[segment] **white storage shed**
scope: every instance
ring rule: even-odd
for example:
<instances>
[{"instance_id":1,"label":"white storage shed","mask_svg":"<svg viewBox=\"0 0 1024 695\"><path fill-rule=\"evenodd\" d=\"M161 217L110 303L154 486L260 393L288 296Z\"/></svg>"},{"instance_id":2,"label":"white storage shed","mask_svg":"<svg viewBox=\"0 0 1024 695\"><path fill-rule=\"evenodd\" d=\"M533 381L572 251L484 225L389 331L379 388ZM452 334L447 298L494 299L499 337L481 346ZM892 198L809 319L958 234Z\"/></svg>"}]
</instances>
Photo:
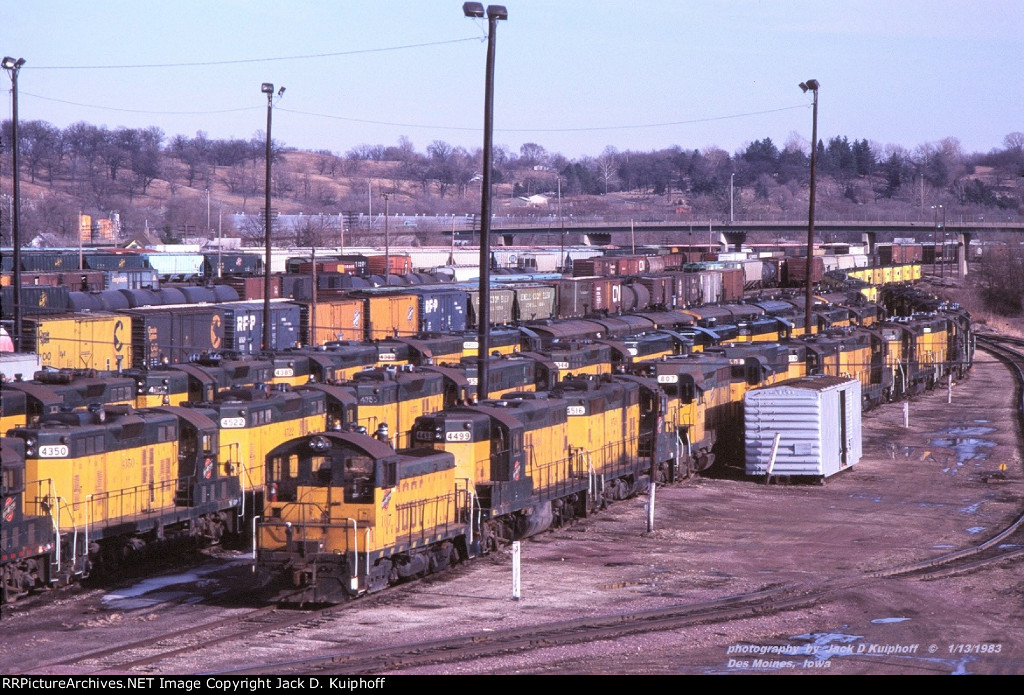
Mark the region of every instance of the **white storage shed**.
<instances>
[{"instance_id":1,"label":"white storage shed","mask_svg":"<svg viewBox=\"0 0 1024 695\"><path fill-rule=\"evenodd\" d=\"M832 376L808 376L749 391L744 397L745 439L745 473L750 476L758 476L771 475L800 476L825 478L858 463L862 455L861 388L859 380ZM773 447L776 455L772 464ZM776 435L779 443L775 448Z\"/></svg>"}]
</instances>

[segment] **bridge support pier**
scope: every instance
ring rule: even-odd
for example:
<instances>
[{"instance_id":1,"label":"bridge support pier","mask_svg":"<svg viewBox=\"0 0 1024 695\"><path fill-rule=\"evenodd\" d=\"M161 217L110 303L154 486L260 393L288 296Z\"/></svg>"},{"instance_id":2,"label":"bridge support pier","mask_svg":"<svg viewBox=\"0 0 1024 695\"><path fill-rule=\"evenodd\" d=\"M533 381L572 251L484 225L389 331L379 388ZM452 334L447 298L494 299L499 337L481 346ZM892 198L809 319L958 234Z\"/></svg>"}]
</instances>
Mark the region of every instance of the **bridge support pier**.
<instances>
[{"instance_id":1,"label":"bridge support pier","mask_svg":"<svg viewBox=\"0 0 1024 695\"><path fill-rule=\"evenodd\" d=\"M732 231L722 233L722 241L727 251L741 251L747 237L747 233L744 231Z\"/></svg>"},{"instance_id":2,"label":"bridge support pier","mask_svg":"<svg viewBox=\"0 0 1024 695\"><path fill-rule=\"evenodd\" d=\"M861 233L861 241L867 245L867 255L870 256L874 255L877 242L877 232L868 231Z\"/></svg>"},{"instance_id":3,"label":"bridge support pier","mask_svg":"<svg viewBox=\"0 0 1024 695\"><path fill-rule=\"evenodd\" d=\"M969 252L971 237L970 232L964 232L959 235L959 247L958 251L957 272L958 277L962 279L967 277L968 269L967 259Z\"/></svg>"}]
</instances>

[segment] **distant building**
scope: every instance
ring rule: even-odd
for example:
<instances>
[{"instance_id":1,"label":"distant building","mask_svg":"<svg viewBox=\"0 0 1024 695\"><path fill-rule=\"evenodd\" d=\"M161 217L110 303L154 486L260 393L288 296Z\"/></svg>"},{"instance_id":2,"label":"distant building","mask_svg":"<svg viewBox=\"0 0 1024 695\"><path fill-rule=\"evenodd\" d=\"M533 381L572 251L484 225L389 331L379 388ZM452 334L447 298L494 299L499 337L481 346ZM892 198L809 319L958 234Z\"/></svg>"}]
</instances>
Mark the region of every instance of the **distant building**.
<instances>
[{"instance_id":1,"label":"distant building","mask_svg":"<svg viewBox=\"0 0 1024 695\"><path fill-rule=\"evenodd\" d=\"M541 194L536 194L529 196L522 196L518 199L523 202L526 206L539 208L540 207L547 207L548 203L548 198Z\"/></svg>"}]
</instances>

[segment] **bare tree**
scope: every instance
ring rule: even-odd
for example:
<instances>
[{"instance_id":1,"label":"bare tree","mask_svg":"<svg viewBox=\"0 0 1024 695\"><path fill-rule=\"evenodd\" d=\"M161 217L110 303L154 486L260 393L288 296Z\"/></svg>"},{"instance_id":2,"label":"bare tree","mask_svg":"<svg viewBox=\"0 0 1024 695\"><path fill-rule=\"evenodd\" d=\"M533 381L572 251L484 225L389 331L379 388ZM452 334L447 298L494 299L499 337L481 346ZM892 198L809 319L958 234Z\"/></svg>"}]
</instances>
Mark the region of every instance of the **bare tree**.
<instances>
[{"instance_id":1,"label":"bare tree","mask_svg":"<svg viewBox=\"0 0 1024 695\"><path fill-rule=\"evenodd\" d=\"M1006 246L987 249L979 266L978 279L982 294L988 308L997 313L1008 316L1019 316L1024 310L1024 246L1018 240Z\"/></svg>"},{"instance_id":2,"label":"bare tree","mask_svg":"<svg viewBox=\"0 0 1024 695\"><path fill-rule=\"evenodd\" d=\"M323 247L336 245L340 239L341 231L341 220L336 216L316 215L302 216L300 221L293 225L294 244L299 247Z\"/></svg>"},{"instance_id":3,"label":"bare tree","mask_svg":"<svg viewBox=\"0 0 1024 695\"><path fill-rule=\"evenodd\" d=\"M604 185L604 191L606 195L609 191L609 188L613 181L617 181L618 151L615 147L608 145L604 149L599 157L595 160L598 171Z\"/></svg>"}]
</instances>

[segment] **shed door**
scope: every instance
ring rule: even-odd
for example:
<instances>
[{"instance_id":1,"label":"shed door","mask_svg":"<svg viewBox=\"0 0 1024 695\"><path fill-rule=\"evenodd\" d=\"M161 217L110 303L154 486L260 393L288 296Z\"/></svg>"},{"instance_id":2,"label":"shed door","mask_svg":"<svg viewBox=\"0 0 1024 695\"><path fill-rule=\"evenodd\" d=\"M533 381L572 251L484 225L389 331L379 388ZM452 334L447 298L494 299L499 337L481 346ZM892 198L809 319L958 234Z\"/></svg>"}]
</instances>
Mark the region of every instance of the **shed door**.
<instances>
[{"instance_id":1,"label":"shed door","mask_svg":"<svg viewBox=\"0 0 1024 695\"><path fill-rule=\"evenodd\" d=\"M848 465L848 449L847 406L847 392L845 388L839 391L839 405L840 411L839 415L840 429L839 437L841 450L840 455L841 468Z\"/></svg>"}]
</instances>

